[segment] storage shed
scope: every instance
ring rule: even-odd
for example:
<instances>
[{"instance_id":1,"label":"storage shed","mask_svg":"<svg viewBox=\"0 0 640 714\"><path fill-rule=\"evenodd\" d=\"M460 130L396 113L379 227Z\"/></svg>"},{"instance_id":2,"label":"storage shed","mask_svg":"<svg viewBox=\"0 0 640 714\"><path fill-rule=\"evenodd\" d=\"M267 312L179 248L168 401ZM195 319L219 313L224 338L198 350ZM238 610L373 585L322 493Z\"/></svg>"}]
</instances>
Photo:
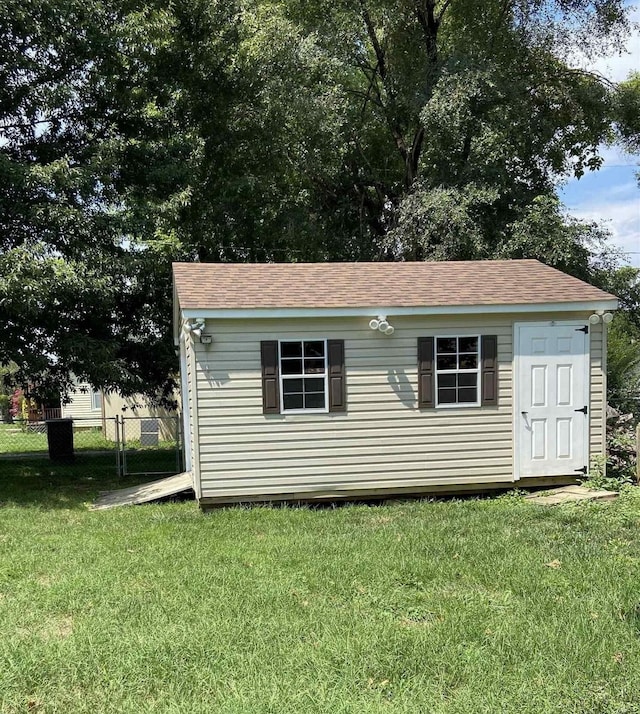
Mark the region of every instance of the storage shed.
<instances>
[{"instance_id":1,"label":"storage shed","mask_svg":"<svg viewBox=\"0 0 640 714\"><path fill-rule=\"evenodd\" d=\"M616 297L532 259L507 261L453 262L275 264L174 264L174 336L180 351L187 470L192 472L194 490L202 506L232 501L354 498L393 494L434 492L569 483L586 473L591 457L604 451L606 324L617 305Z\"/></svg>"}]
</instances>

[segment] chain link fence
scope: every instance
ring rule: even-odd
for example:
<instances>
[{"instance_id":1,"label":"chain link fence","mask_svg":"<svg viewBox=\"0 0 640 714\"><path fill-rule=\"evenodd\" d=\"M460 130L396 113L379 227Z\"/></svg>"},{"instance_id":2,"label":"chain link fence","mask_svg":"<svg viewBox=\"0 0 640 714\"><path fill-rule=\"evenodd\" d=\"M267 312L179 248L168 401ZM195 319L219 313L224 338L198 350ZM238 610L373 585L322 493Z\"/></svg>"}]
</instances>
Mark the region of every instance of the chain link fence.
<instances>
[{"instance_id":1,"label":"chain link fence","mask_svg":"<svg viewBox=\"0 0 640 714\"><path fill-rule=\"evenodd\" d=\"M127 475L137 474L153 476L170 475L183 471L183 460L181 430L181 421L179 417L116 417L115 428L119 452L120 472Z\"/></svg>"},{"instance_id":2,"label":"chain link fence","mask_svg":"<svg viewBox=\"0 0 640 714\"><path fill-rule=\"evenodd\" d=\"M0 473L3 460L31 462L35 459L82 463L90 472L92 467L103 472L106 467L110 467L119 475L144 475L155 476L176 474L183 470L183 457L181 423L179 416L148 417L126 417L118 416L106 418L79 417L68 420L55 418L44 420L25 420L15 419L10 423L0 423Z\"/></svg>"}]
</instances>

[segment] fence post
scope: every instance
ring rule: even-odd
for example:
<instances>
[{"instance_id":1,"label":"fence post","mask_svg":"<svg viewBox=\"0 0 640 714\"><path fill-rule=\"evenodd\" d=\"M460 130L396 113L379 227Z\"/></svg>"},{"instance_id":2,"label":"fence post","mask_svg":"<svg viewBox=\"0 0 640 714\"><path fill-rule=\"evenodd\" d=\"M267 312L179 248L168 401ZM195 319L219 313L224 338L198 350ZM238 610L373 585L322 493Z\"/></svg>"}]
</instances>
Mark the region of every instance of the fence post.
<instances>
[{"instance_id":1,"label":"fence post","mask_svg":"<svg viewBox=\"0 0 640 714\"><path fill-rule=\"evenodd\" d=\"M121 415L121 433L122 437L121 441L122 449L121 455L122 475L125 476L127 475L127 470L126 447L126 430L125 417Z\"/></svg>"},{"instance_id":2,"label":"fence post","mask_svg":"<svg viewBox=\"0 0 640 714\"><path fill-rule=\"evenodd\" d=\"M120 449L120 436L119 419L119 415L114 416L114 437L116 449L116 468L117 476L120 477L121 476Z\"/></svg>"},{"instance_id":3,"label":"fence post","mask_svg":"<svg viewBox=\"0 0 640 714\"><path fill-rule=\"evenodd\" d=\"M174 430L176 441L176 472L179 473L183 470L181 462L181 449L180 426L180 422L179 417L175 417L175 430Z\"/></svg>"}]
</instances>

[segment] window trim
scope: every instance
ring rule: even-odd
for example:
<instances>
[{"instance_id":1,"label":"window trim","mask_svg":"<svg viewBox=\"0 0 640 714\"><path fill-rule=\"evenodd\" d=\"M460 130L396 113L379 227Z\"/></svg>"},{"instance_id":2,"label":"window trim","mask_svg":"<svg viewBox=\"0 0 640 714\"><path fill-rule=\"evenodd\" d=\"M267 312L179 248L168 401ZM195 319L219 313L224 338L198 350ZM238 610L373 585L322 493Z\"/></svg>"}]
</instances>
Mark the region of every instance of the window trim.
<instances>
[{"instance_id":1,"label":"window trim","mask_svg":"<svg viewBox=\"0 0 640 714\"><path fill-rule=\"evenodd\" d=\"M103 395L101 390L92 390L91 395L91 411L102 411ZM99 395L100 404L96 407L96 396Z\"/></svg>"},{"instance_id":2,"label":"window trim","mask_svg":"<svg viewBox=\"0 0 640 714\"><path fill-rule=\"evenodd\" d=\"M439 409L458 409L470 407L475 408L482 406L482 396L481 392L482 384L482 372L481 335L477 334L444 334L434 335L434 374L435 380L434 408ZM478 347L477 352L478 357L476 369L439 370L437 364L438 353L437 348L439 339L451 339L453 338L476 338ZM471 402L439 403L439 374L477 374L476 393L476 402ZM460 354L457 349L456 355Z\"/></svg>"},{"instance_id":3,"label":"window trim","mask_svg":"<svg viewBox=\"0 0 640 714\"><path fill-rule=\"evenodd\" d=\"M296 415L329 413L329 391L328 342L328 338L312 338L306 337L300 338L293 337L284 339L278 339L278 375L280 406L280 414L285 415ZM287 379L304 378L305 374L299 375L289 375L283 376L282 369L282 344L300 342L303 346L303 356L304 354L304 342L322 342L324 346L324 375L314 375L312 376L324 378L324 392L325 408L304 409L284 409L284 393L283 382Z\"/></svg>"}]
</instances>

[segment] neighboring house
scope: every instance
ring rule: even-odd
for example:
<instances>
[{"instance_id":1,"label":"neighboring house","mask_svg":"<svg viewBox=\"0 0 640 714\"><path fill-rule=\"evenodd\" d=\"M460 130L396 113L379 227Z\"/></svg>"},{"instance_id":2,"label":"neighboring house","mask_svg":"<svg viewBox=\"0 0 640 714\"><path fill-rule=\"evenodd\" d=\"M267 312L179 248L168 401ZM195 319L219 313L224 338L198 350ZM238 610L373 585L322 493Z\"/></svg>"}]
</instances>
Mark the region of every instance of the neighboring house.
<instances>
[{"instance_id":1,"label":"neighboring house","mask_svg":"<svg viewBox=\"0 0 640 714\"><path fill-rule=\"evenodd\" d=\"M188 468L201 506L233 501L381 496L391 494L467 490L570 482L585 474L591 457L604 451L606 322L617 305L616 297L534 260L472 262L276 264L174 264L174 336L180 352Z\"/></svg>"},{"instance_id":2,"label":"neighboring house","mask_svg":"<svg viewBox=\"0 0 640 714\"><path fill-rule=\"evenodd\" d=\"M123 397L116 393L103 393L103 406L104 432L107 439L116 440L116 433L115 416L122 417L120 438L124 437L126 441L140 440L141 436L145 432L152 437L155 431L159 440L164 441L176 441L180 429L179 412L154 405L148 398L140 394L129 397Z\"/></svg>"},{"instance_id":3,"label":"neighboring house","mask_svg":"<svg viewBox=\"0 0 640 714\"><path fill-rule=\"evenodd\" d=\"M74 380L75 388L68 394L68 400L66 404L61 404L60 414L62 418L69 418L74 419L74 428L101 428L103 425L103 396L101 391L93 389L89 383Z\"/></svg>"},{"instance_id":4,"label":"neighboring house","mask_svg":"<svg viewBox=\"0 0 640 714\"><path fill-rule=\"evenodd\" d=\"M101 428L106 438L116 441L116 415L124 420L124 426L120 426L119 438L125 437L127 441L139 440L142 432L146 430L151 434L155 432L160 440L175 440L177 436L178 412L153 405L148 398L140 394L129 397L123 397L116 393L93 389L89 383L76 381L75 388L69 395L69 402L61 407L61 417L74 419L74 429L91 428Z\"/></svg>"}]
</instances>

